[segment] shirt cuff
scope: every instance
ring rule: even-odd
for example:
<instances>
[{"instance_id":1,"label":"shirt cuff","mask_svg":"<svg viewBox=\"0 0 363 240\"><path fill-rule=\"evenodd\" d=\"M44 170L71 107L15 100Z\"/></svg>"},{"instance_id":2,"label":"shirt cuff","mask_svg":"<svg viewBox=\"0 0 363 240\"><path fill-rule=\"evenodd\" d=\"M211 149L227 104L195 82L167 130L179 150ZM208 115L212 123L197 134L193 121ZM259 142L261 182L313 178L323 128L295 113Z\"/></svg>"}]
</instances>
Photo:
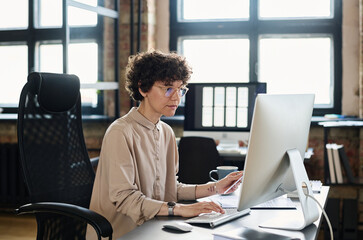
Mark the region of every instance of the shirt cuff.
<instances>
[{"instance_id":1,"label":"shirt cuff","mask_svg":"<svg viewBox=\"0 0 363 240\"><path fill-rule=\"evenodd\" d=\"M150 199L145 199L144 202L142 211L144 216L145 217L141 218L137 221L136 222L137 225L141 225L142 224L146 221L151 219L155 217L160 210L162 206L163 202L161 201Z\"/></svg>"}]
</instances>

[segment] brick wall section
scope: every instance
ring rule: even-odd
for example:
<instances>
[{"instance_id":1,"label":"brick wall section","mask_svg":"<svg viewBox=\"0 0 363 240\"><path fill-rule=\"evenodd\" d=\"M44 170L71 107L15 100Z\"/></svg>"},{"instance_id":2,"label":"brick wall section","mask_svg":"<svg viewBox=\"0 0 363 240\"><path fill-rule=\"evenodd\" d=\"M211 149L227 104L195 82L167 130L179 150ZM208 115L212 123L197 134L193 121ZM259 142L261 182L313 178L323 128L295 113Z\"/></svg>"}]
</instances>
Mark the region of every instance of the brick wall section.
<instances>
[{"instance_id":1,"label":"brick wall section","mask_svg":"<svg viewBox=\"0 0 363 240\"><path fill-rule=\"evenodd\" d=\"M359 114L360 118L363 118L363 0L360 0L359 3L359 30L360 42L359 47L360 45L359 70L359 99L360 97L359 106Z\"/></svg>"},{"instance_id":2,"label":"brick wall section","mask_svg":"<svg viewBox=\"0 0 363 240\"><path fill-rule=\"evenodd\" d=\"M116 82L115 75L115 58L116 60L115 51L115 20L111 18L104 17L104 47L103 51L104 63L104 70L103 81L108 82ZM115 91L104 91L104 114L110 116L115 116ZM114 9L114 1L106 1L104 6L110 9Z\"/></svg>"},{"instance_id":3,"label":"brick wall section","mask_svg":"<svg viewBox=\"0 0 363 240\"><path fill-rule=\"evenodd\" d=\"M100 151L102 144L103 137L110 123L105 122L101 123L92 123L88 122L90 123L83 123L83 127L85 140L86 145L89 150L89 154L90 158L94 157L99 156Z\"/></svg>"},{"instance_id":4,"label":"brick wall section","mask_svg":"<svg viewBox=\"0 0 363 240\"><path fill-rule=\"evenodd\" d=\"M120 77L119 81L120 85L120 115L122 116L126 114L129 110L131 106L131 102L128 94L125 88L125 68L127 64L128 58L130 54L130 0L120 0L120 23L119 30L120 34L119 43L120 52L119 56L120 66ZM141 42L140 47L140 51L146 51L151 49L155 49L156 43L155 45L156 38L155 40L156 17L155 0L142 0L142 14L141 37L140 35ZM135 26L134 31L134 54L138 50L136 49L137 45L136 43L137 39L137 28L138 20L137 16L138 12L138 1L134 1L134 22Z\"/></svg>"},{"instance_id":5,"label":"brick wall section","mask_svg":"<svg viewBox=\"0 0 363 240\"><path fill-rule=\"evenodd\" d=\"M0 122L0 144L3 143L17 143L17 131L16 127L17 127L15 122Z\"/></svg>"},{"instance_id":6,"label":"brick wall section","mask_svg":"<svg viewBox=\"0 0 363 240\"><path fill-rule=\"evenodd\" d=\"M359 0L359 24L360 46L360 55L359 60L360 58L359 67L359 99L360 97L359 106L359 114L360 118L363 118L363 0ZM362 179L363 175L363 129L361 129L360 132L360 140L359 157L360 161L359 168L359 175ZM363 190L361 187L359 190L359 221L360 225L358 229L363 230Z\"/></svg>"}]
</instances>

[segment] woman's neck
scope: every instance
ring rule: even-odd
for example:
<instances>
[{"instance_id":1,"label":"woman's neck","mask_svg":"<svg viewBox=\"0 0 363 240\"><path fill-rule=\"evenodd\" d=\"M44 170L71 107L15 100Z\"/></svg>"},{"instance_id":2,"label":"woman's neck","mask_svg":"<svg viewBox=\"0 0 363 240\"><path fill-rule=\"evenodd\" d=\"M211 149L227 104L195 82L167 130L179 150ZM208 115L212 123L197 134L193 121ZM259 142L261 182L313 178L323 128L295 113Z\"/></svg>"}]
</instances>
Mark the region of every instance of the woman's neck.
<instances>
[{"instance_id":1,"label":"woman's neck","mask_svg":"<svg viewBox=\"0 0 363 240\"><path fill-rule=\"evenodd\" d=\"M158 122L159 122L161 116L159 116L154 113L154 114L150 111L148 111L148 107L147 109L145 101L142 101L137 109L140 114L141 114L150 121L155 124Z\"/></svg>"}]
</instances>

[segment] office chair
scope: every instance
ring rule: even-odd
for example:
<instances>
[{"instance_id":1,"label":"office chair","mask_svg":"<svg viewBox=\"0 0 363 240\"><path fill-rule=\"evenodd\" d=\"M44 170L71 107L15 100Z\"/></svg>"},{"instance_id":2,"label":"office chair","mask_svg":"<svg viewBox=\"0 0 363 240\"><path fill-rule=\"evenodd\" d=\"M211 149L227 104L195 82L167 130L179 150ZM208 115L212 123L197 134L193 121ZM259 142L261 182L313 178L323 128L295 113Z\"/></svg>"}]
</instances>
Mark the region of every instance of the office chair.
<instances>
[{"instance_id":1,"label":"office chair","mask_svg":"<svg viewBox=\"0 0 363 240\"><path fill-rule=\"evenodd\" d=\"M106 218L88 209L92 191L95 174L88 155L83 135L81 113L80 83L77 76L65 74L39 73L30 73L27 82L22 90L19 103L17 130L21 164L31 203L22 206L15 210L16 214L34 213L37 221L37 239L84 239L88 223L95 229L99 239L106 237L112 238L112 227Z\"/></svg>"},{"instance_id":2,"label":"office chair","mask_svg":"<svg viewBox=\"0 0 363 240\"><path fill-rule=\"evenodd\" d=\"M216 148L216 143L212 138L204 137L199 137L190 136L181 138L178 146L179 156L179 164L178 181L183 183L196 184L203 184L212 180L209 177L209 172L222 164L219 154Z\"/></svg>"}]
</instances>

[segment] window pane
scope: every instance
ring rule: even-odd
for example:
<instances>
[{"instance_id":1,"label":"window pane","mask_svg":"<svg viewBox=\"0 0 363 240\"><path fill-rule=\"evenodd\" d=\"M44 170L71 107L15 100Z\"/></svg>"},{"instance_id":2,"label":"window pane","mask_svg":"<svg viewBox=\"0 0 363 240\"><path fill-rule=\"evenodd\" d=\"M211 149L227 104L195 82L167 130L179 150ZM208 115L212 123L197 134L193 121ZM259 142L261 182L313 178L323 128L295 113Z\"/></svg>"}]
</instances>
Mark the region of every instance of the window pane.
<instances>
[{"instance_id":1,"label":"window pane","mask_svg":"<svg viewBox=\"0 0 363 240\"><path fill-rule=\"evenodd\" d=\"M333 11L332 7L331 0L259 0L259 14L260 18L312 18L317 17L322 18L333 17Z\"/></svg>"},{"instance_id":2,"label":"window pane","mask_svg":"<svg viewBox=\"0 0 363 240\"><path fill-rule=\"evenodd\" d=\"M238 122L237 127L243 128L246 128L248 125L248 109L246 108L238 108L237 111L237 116L238 114L237 119L238 117L237 124Z\"/></svg>"},{"instance_id":3,"label":"window pane","mask_svg":"<svg viewBox=\"0 0 363 240\"><path fill-rule=\"evenodd\" d=\"M223 127L224 125L224 118L225 114L224 111L224 107L215 107L214 110L214 126L219 127Z\"/></svg>"},{"instance_id":4,"label":"window pane","mask_svg":"<svg viewBox=\"0 0 363 240\"><path fill-rule=\"evenodd\" d=\"M25 84L28 72L28 50L26 45L15 45L13 46L0 46L0 104L10 104L8 105L14 107L18 106L19 98L23 85Z\"/></svg>"},{"instance_id":5,"label":"window pane","mask_svg":"<svg viewBox=\"0 0 363 240\"><path fill-rule=\"evenodd\" d=\"M76 0L74 1L78 2L92 6L97 6L97 0Z\"/></svg>"},{"instance_id":6,"label":"window pane","mask_svg":"<svg viewBox=\"0 0 363 240\"><path fill-rule=\"evenodd\" d=\"M249 0L182 0L182 10L183 8L181 19L184 20L208 20L235 19L249 19Z\"/></svg>"},{"instance_id":7,"label":"window pane","mask_svg":"<svg viewBox=\"0 0 363 240\"><path fill-rule=\"evenodd\" d=\"M248 126L248 110L249 104L248 99L249 97L248 90L247 86L246 88L239 87L238 90L238 99L237 118L238 116L237 125L239 127L244 128Z\"/></svg>"},{"instance_id":8,"label":"window pane","mask_svg":"<svg viewBox=\"0 0 363 240\"><path fill-rule=\"evenodd\" d=\"M202 112L202 126L205 127L211 127L212 125L212 121L213 117L212 112L213 114L213 108L211 107L203 107Z\"/></svg>"},{"instance_id":9,"label":"window pane","mask_svg":"<svg viewBox=\"0 0 363 240\"><path fill-rule=\"evenodd\" d=\"M236 105L236 88L234 87L227 87L226 90L226 106L231 107L235 107Z\"/></svg>"},{"instance_id":10,"label":"window pane","mask_svg":"<svg viewBox=\"0 0 363 240\"><path fill-rule=\"evenodd\" d=\"M237 92L236 87L227 87L226 90L226 126L229 127L235 127L236 125L236 108L237 96Z\"/></svg>"},{"instance_id":11,"label":"window pane","mask_svg":"<svg viewBox=\"0 0 363 240\"><path fill-rule=\"evenodd\" d=\"M70 6L69 8L68 6L68 12L69 16L68 17L69 25L72 26L96 26L97 24L97 13L82 9Z\"/></svg>"},{"instance_id":12,"label":"window pane","mask_svg":"<svg viewBox=\"0 0 363 240\"><path fill-rule=\"evenodd\" d=\"M203 90L203 106L207 106L209 107L213 106L213 88L211 87L204 87Z\"/></svg>"},{"instance_id":13,"label":"window pane","mask_svg":"<svg viewBox=\"0 0 363 240\"><path fill-rule=\"evenodd\" d=\"M95 43L73 43L69 45L69 59L68 63L69 73L73 73L79 77L81 83L96 83L98 80L98 45ZM82 100L82 104L92 104L92 106L97 106L97 90L93 89L81 89Z\"/></svg>"},{"instance_id":14,"label":"window pane","mask_svg":"<svg viewBox=\"0 0 363 240\"><path fill-rule=\"evenodd\" d=\"M61 44L41 44L39 47L39 70L43 72L63 73L63 55L62 50L63 48Z\"/></svg>"},{"instance_id":15,"label":"window pane","mask_svg":"<svg viewBox=\"0 0 363 240\"><path fill-rule=\"evenodd\" d=\"M28 26L28 0L13 0L9 1L1 1L0 4L0 29L8 29L27 28Z\"/></svg>"},{"instance_id":16,"label":"window pane","mask_svg":"<svg viewBox=\"0 0 363 240\"><path fill-rule=\"evenodd\" d=\"M263 38L260 40L259 59L259 82L267 82L267 93L315 93L315 104L321 104L326 105L320 107L332 107L333 98L332 87L333 57L332 40L328 37L323 37L319 38Z\"/></svg>"},{"instance_id":17,"label":"window pane","mask_svg":"<svg viewBox=\"0 0 363 240\"><path fill-rule=\"evenodd\" d=\"M62 25L62 0L38 0L38 4L39 4L38 8L39 16L39 20L34 22L38 23L38 27L61 27Z\"/></svg>"},{"instance_id":18,"label":"window pane","mask_svg":"<svg viewBox=\"0 0 363 240\"><path fill-rule=\"evenodd\" d=\"M191 82L238 82L249 82L249 40L240 38L231 38L229 39L185 39L181 41L182 56L183 54L192 67L193 71Z\"/></svg>"},{"instance_id":19,"label":"window pane","mask_svg":"<svg viewBox=\"0 0 363 240\"><path fill-rule=\"evenodd\" d=\"M38 4L39 18L37 22L39 27L62 27L62 0L39 0ZM68 7L69 21L69 26L93 26L97 25L97 13L71 6ZM78 0L78 2L89 5L95 7L97 6L97 0Z\"/></svg>"}]
</instances>

